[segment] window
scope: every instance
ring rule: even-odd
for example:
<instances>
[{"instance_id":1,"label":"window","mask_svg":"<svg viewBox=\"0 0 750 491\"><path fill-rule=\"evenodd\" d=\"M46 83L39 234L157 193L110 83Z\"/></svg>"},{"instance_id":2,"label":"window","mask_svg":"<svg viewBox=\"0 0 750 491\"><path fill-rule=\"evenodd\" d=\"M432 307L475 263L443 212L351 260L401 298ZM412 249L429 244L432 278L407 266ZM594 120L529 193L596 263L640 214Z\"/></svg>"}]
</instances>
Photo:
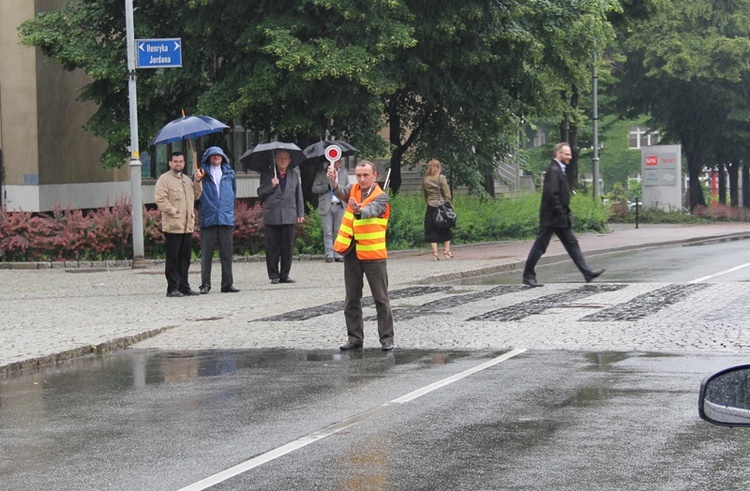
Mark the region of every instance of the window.
<instances>
[{"instance_id":1,"label":"window","mask_svg":"<svg viewBox=\"0 0 750 491\"><path fill-rule=\"evenodd\" d=\"M541 131L537 131L533 139L533 147L538 147L546 144L547 142L547 135L545 132Z\"/></svg>"},{"instance_id":2,"label":"window","mask_svg":"<svg viewBox=\"0 0 750 491\"><path fill-rule=\"evenodd\" d=\"M644 146L649 146L659 144L659 135L658 131L652 131L646 127L633 126L630 130L629 135L629 149L639 149Z\"/></svg>"}]
</instances>

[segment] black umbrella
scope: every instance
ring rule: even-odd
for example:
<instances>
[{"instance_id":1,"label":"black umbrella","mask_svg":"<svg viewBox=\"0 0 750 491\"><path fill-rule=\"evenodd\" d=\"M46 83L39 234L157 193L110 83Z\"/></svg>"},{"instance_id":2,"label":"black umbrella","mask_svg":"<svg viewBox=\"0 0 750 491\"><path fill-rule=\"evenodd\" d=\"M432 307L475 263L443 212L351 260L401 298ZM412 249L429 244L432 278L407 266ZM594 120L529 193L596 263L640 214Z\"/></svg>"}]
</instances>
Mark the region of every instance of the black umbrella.
<instances>
[{"instance_id":1,"label":"black umbrella","mask_svg":"<svg viewBox=\"0 0 750 491\"><path fill-rule=\"evenodd\" d=\"M291 168L298 166L305 160L305 156L302 150L295 144L275 141L256 145L253 149L246 152L240 157L240 162L244 164L248 169L260 172L270 169L273 165L277 150L282 150L287 151L291 159L289 166Z\"/></svg>"},{"instance_id":2,"label":"black umbrella","mask_svg":"<svg viewBox=\"0 0 750 491\"><path fill-rule=\"evenodd\" d=\"M341 150L341 157L352 156L359 152L356 148L347 142L338 140L322 140L305 148L303 152L307 159L306 164L314 165L324 160L327 161L325 152L328 147L332 145L338 146Z\"/></svg>"}]
</instances>

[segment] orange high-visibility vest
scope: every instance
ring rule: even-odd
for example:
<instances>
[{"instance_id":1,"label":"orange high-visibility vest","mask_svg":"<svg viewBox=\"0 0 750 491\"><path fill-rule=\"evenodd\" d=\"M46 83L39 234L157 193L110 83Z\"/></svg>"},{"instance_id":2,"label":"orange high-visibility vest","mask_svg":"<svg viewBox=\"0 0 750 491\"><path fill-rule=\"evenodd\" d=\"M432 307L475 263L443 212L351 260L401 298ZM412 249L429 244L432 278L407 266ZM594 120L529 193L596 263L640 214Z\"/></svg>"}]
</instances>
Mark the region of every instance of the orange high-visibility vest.
<instances>
[{"instance_id":1,"label":"orange high-visibility vest","mask_svg":"<svg viewBox=\"0 0 750 491\"><path fill-rule=\"evenodd\" d=\"M348 203L334 244L334 250L343 255L349 248L353 239L355 243L355 249L358 258L363 261L374 260L383 260L387 258L386 239L386 233L390 211L390 204L386 205L386 209L381 217L363 218L355 218L354 213ZM361 204L365 206L376 199L379 195L384 193L377 184L367 199ZM359 183L354 183L350 191L350 196L362 195Z\"/></svg>"}]
</instances>

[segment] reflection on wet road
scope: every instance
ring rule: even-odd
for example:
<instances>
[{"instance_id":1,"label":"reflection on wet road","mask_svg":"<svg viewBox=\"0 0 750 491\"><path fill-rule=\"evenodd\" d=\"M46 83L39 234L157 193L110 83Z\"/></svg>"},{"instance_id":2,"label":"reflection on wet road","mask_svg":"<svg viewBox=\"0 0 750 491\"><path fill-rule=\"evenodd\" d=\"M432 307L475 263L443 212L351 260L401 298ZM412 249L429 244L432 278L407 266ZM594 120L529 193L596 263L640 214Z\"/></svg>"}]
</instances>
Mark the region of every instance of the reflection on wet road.
<instances>
[{"instance_id":1,"label":"reflection on wet road","mask_svg":"<svg viewBox=\"0 0 750 491\"><path fill-rule=\"evenodd\" d=\"M286 351L272 350L163 353L133 350L0 379L0 481L5 489L179 489L322 431L328 436L219 482L213 489L681 489L688 487L744 489L750 477L750 433L732 432L698 421L696 411L696 386L707 372L747 360L736 356L529 351L486 367L503 352L456 352L433 350L362 351L351 355L328 351ZM733 461L731 472L720 463Z\"/></svg>"}]
</instances>

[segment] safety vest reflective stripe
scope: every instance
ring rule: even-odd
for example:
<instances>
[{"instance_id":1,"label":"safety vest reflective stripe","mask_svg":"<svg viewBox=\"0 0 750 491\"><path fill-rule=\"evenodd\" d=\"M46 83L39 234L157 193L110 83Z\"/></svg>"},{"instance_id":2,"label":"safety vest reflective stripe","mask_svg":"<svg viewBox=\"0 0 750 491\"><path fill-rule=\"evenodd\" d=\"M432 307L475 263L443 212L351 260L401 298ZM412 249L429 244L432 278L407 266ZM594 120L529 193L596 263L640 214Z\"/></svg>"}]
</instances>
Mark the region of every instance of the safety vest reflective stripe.
<instances>
[{"instance_id":1,"label":"safety vest reflective stripe","mask_svg":"<svg viewBox=\"0 0 750 491\"><path fill-rule=\"evenodd\" d=\"M387 258L386 239L386 233L390 211L390 204L388 204L383 217L376 217L360 219L356 219L351 208L347 205L334 246L334 250L340 253L346 252L351 245L352 238L354 238L357 257L361 260L378 260ZM367 205L384 192L377 186L368 198L362 204ZM350 191L350 195L356 195L360 193L359 184L355 182Z\"/></svg>"}]
</instances>

